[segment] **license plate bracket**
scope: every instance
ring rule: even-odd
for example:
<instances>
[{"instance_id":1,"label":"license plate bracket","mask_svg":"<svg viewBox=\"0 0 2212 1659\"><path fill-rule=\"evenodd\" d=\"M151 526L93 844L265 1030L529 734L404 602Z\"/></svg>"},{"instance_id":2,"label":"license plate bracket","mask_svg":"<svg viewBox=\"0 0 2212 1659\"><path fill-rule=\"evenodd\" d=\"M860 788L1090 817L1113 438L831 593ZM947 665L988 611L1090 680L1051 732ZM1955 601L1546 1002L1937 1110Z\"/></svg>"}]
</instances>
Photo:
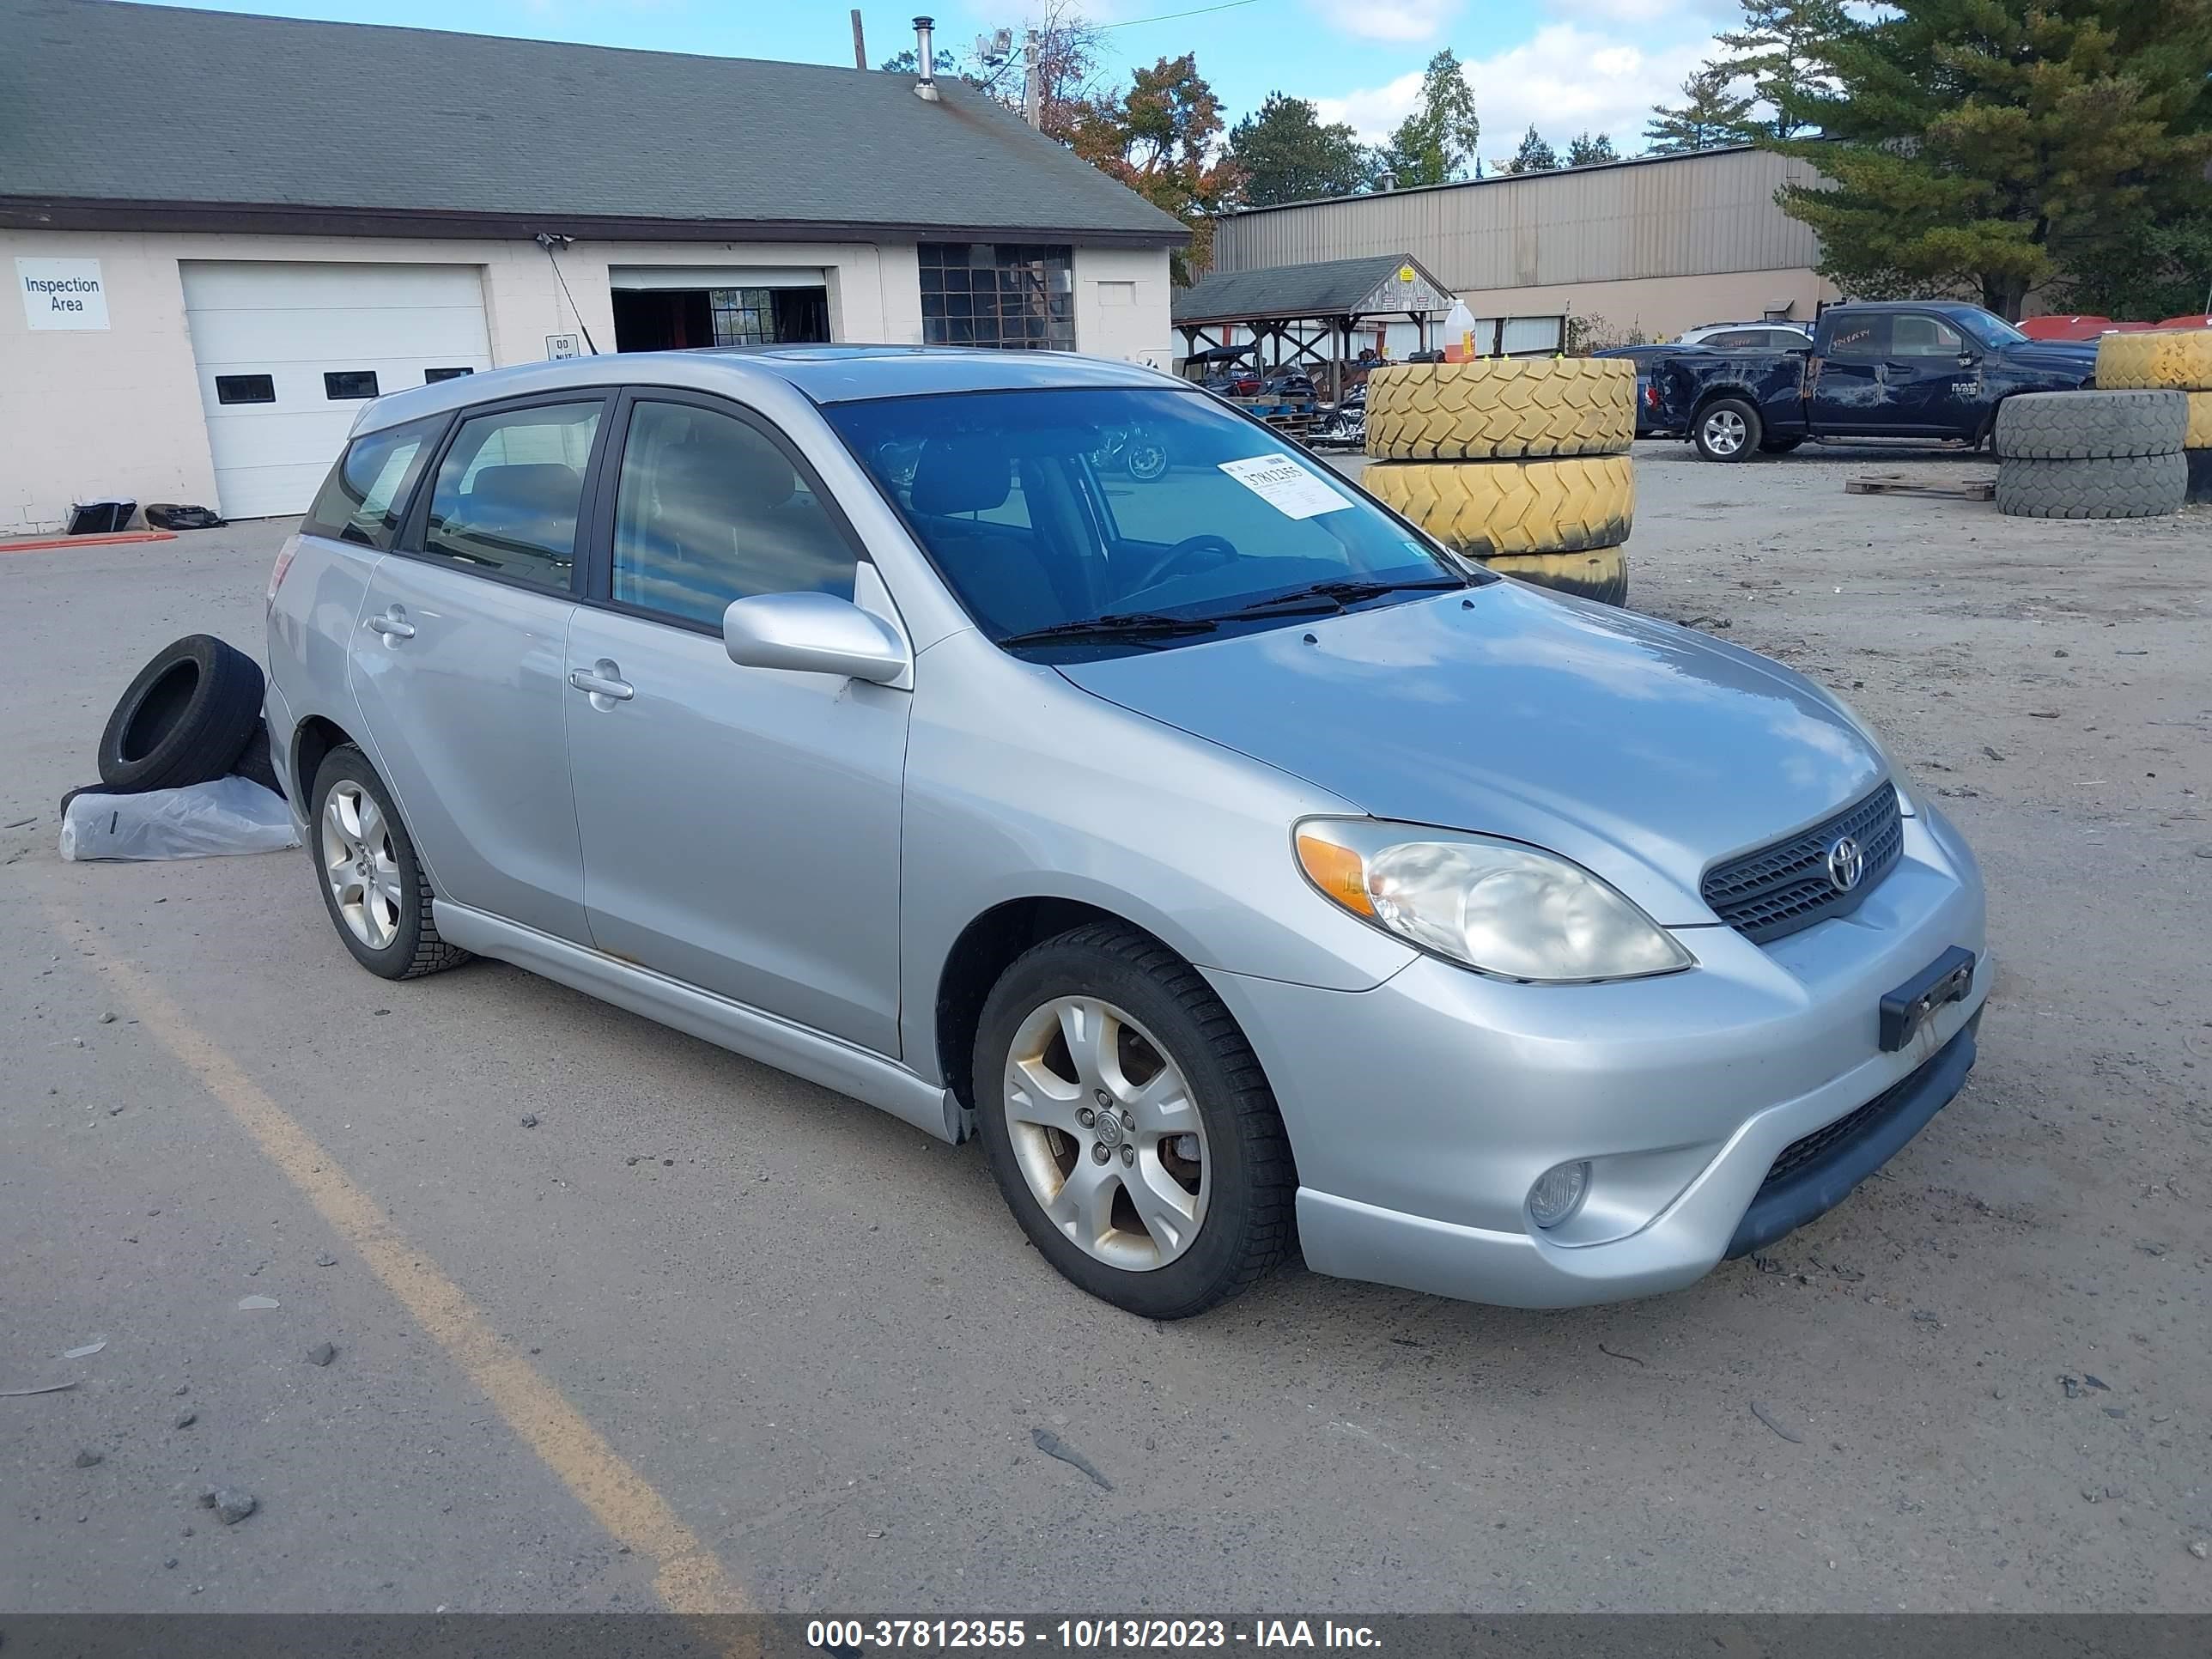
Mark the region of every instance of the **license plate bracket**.
<instances>
[{"instance_id":1,"label":"license plate bracket","mask_svg":"<svg viewBox=\"0 0 2212 1659\"><path fill-rule=\"evenodd\" d=\"M1964 999L1972 989L1977 962L1975 953L1954 945L1911 979L1880 999L1880 1048L1886 1053L1903 1049L1924 1023L1940 1007Z\"/></svg>"}]
</instances>

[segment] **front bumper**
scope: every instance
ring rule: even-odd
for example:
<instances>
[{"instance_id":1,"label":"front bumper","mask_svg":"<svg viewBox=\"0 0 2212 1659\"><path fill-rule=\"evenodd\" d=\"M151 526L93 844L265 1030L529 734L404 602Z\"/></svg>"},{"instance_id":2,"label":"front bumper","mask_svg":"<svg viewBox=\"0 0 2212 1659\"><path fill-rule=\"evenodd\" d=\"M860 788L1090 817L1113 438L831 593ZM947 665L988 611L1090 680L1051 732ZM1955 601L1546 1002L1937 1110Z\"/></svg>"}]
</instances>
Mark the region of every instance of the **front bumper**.
<instances>
[{"instance_id":1,"label":"front bumper","mask_svg":"<svg viewBox=\"0 0 2212 1659\"><path fill-rule=\"evenodd\" d=\"M1856 911L1760 948L1724 927L1682 930L1699 966L1667 977L1591 987L1506 985L1424 957L1374 990L1347 994L1215 972L1208 975L1254 1044L1275 1090L1300 1171L1297 1216L1305 1257L1314 1270L1478 1301L1530 1307L1578 1305L1655 1293L1693 1283L1729 1254L1758 1248L1838 1202L1955 1095L1973 1060L1976 1024L1992 980L1978 872L1956 831L1925 808L1907 823L1903 860ZM1976 953L1969 994L1936 1011L1899 1052L1879 1048L1880 999L1955 945ZM1572 1219L1548 1233L1527 1220L1525 1194L1543 1170L1575 1158L1593 1164L1589 1195ZM1782 1194L1761 1189L1784 1149L1887 1095L1889 1100Z\"/></svg>"}]
</instances>

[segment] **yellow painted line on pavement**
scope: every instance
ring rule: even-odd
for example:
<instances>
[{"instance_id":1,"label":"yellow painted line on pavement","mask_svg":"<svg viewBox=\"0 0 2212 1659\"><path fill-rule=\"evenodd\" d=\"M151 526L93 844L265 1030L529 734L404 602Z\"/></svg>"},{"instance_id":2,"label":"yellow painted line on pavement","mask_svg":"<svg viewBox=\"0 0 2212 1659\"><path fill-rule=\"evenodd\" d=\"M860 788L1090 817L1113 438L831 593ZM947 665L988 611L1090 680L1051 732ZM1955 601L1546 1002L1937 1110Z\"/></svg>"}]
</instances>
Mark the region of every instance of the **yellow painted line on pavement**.
<instances>
[{"instance_id":1,"label":"yellow painted line on pavement","mask_svg":"<svg viewBox=\"0 0 2212 1659\"><path fill-rule=\"evenodd\" d=\"M347 1176L333 1158L222 1049L197 1029L145 971L110 952L88 928L48 904L57 930L106 975L149 1033L189 1070L348 1244L361 1255L377 1278L489 1399L498 1413L611 1535L655 1565L654 1591L671 1612L689 1614L750 1612L753 1605L714 1555L661 1496L510 1342L500 1335L460 1287L402 1235L369 1194Z\"/></svg>"}]
</instances>

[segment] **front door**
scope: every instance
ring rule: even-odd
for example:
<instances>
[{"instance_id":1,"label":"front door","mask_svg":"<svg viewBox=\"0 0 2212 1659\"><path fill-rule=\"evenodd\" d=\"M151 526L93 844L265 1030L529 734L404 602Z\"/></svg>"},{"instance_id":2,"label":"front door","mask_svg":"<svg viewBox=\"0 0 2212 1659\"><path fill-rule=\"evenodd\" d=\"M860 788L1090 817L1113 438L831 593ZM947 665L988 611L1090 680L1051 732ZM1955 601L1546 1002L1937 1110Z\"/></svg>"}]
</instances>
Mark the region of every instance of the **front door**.
<instances>
[{"instance_id":1,"label":"front door","mask_svg":"<svg viewBox=\"0 0 2212 1659\"><path fill-rule=\"evenodd\" d=\"M373 574L356 633L350 672L379 771L392 790L441 896L580 944L589 939L583 911L583 873L563 723L568 699L565 652L574 603L571 579L585 488L607 399L572 394L564 399L492 409L461 420L438 465L427 501Z\"/></svg>"},{"instance_id":2,"label":"front door","mask_svg":"<svg viewBox=\"0 0 2212 1659\"><path fill-rule=\"evenodd\" d=\"M600 950L889 1056L898 1054L899 843L908 692L831 676L737 666L724 648L720 618L732 599L769 592L817 591L852 597L860 556L853 534L793 451L763 422L721 400L652 392L625 400L620 464L599 516L607 556L568 630L566 720L592 938Z\"/></svg>"}]
</instances>

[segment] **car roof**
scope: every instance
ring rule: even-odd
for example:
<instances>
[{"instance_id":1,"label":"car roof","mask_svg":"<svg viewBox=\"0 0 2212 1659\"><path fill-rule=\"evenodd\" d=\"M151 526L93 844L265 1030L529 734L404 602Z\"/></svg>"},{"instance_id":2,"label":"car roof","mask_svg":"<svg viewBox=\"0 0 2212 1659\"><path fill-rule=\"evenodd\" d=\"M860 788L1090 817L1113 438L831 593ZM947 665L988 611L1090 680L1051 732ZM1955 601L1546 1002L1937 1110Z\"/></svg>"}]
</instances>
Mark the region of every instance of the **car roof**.
<instances>
[{"instance_id":1,"label":"car roof","mask_svg":"<svg viewBox=\"0 0 2212 1659\"><path fill-rule=\"evenodd\" d=\"M769 382L787 386L816 404L996 390L1127 386L1173 390L1188 384L1147 366L1054 351L994 350L924 346L814 343L595 355L514 366L394 392L366 405L354 428L356 434L504 398L564 390L639 384L732 392Z\"/></svg>"}]
</instances>

